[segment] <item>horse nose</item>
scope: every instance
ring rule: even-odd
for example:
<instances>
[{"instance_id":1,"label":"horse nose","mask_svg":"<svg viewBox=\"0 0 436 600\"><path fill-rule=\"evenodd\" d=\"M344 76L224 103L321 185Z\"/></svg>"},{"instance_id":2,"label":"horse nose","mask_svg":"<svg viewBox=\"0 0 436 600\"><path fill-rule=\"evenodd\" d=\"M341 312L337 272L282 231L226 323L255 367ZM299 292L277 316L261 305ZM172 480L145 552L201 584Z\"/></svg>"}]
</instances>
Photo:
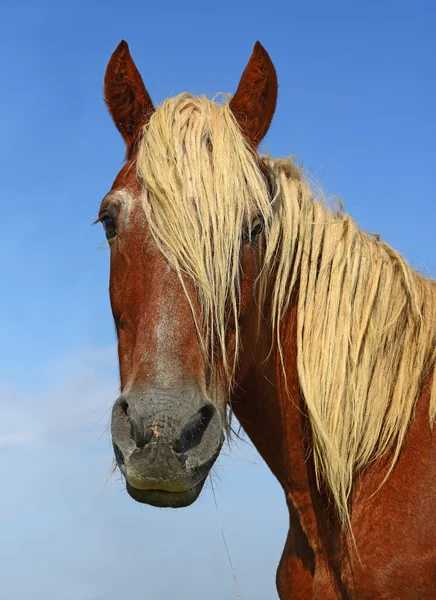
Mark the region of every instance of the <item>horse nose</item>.
<instances>
[{"instance_id":1,"label":"horse nose","mask_svg":"<svg viewBox=\"0 0 436 600\"><path fill-rule=\"evenodd\" d=\"M178 454L185 455L200 444L209 425L214 415L215 409L212 403L207 403L202 407L190 418L188 420L182 428L180 434L173 443L173 448Z\"/></svg>"},{"instance_id":2,"label":"horse nose","mask_svg":"<svg viewBox=\"0 0 436 600\"><path fill-rule=\"evenodd\" d=\"M189 454L204 443L207 447L207 440L220 432L220 421L215 406L210 402L205 403L193 413L185 406L182 410L180 406L166 407L166 411L158 410L151 401L147 409L147 403L142 402L139 410L135 401L129 402L128 398L122 396L115 403L113 409L112 422L113 440L120 454L122 454L119 444L123 446L134 444L137 449L145 449L155 437L160 443L170 447L181 459L186 460ZM165 427L161 428L158 416L166 423ZM216 426L212 428L211 421L213 420Z\"/></svg>"}]
</instances>

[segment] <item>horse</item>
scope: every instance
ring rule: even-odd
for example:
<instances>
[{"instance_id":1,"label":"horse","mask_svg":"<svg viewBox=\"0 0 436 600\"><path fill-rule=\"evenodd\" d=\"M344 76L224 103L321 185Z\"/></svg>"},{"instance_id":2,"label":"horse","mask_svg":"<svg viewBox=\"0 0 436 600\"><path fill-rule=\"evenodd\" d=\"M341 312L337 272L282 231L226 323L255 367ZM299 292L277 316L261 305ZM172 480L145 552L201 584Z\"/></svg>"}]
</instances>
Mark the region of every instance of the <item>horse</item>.
<instances>
[{"instance_id":1,"label":"horse","mask_svg":"<svg viewBox=\"0 0 436 600\"><path fill-rule=\"evenodd\" d=\"M116 463L125 479L128 494L137 501L159 507L184 507L197 499L229 429L229 413L233 413L283 488L289 512L289 533L275 579L280 599L404 600L436 598L436 448L432 426L436 416L436 283L413 270L401 255L375 235L364 233L341 206L334 206L309 181L302 168L290 159L277 160L259 152L259 145L270 126L276 106L278 88L276 71L266 50L257 41L234 96L211 99L183 93L155 108L125 42L121 42L108 62L104 84L105 102L126 146L126 161L101 205L98 219L103 225L110 248L110 300L117 333L121 392L113 406L111 430Z\"/></svg>"}]
</instances>

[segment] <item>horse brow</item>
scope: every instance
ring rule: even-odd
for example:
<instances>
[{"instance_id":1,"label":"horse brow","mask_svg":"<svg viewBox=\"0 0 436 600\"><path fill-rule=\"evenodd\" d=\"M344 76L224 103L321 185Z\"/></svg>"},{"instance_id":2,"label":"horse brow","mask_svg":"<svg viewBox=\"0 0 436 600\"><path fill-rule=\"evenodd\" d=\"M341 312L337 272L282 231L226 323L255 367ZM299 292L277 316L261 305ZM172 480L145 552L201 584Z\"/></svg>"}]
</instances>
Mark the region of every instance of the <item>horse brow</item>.
<instances>
[{"instance_id":1,"label":"horse brow","mask_svg":"<svg viewBox=\"0 0 436 600\"><path fill-rule=\"evenodd\" d=\"M100 212L101 213L105 210L106 210L114 206L114 205L119 206L121 205L121 199L117 191L111 191L104 197L100 205L99 213Z\"/></svg>"}]
</instances>

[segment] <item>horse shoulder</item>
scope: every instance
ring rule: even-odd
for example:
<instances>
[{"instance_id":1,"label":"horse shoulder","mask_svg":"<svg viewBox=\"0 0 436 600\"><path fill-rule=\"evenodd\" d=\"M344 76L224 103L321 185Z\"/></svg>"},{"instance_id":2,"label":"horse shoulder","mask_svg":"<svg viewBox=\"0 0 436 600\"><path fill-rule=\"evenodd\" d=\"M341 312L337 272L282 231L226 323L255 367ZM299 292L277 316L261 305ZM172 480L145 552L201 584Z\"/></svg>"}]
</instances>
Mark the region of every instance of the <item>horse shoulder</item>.
<instances>
[{"instance_id":1,"label":"horse shoulder","mask_svg":"<svg viewBox=\"0 0 436 600\"><path fill-rule=\"evenodd\" d=\"M357 597L363 600L367 598L408 600L426 598L436 598L436 432L429 427L429 405L431 382L429 378L418 401L414 418L398 461L388 480L378 489L386 474L387 464L376 464L367 470L357 482L352 509L352 530L355 537L355 545L349 535L348 544L350 560L343 570L343 580L347 581L349 588L357 591Z\"/></svg>"}]
</instances>

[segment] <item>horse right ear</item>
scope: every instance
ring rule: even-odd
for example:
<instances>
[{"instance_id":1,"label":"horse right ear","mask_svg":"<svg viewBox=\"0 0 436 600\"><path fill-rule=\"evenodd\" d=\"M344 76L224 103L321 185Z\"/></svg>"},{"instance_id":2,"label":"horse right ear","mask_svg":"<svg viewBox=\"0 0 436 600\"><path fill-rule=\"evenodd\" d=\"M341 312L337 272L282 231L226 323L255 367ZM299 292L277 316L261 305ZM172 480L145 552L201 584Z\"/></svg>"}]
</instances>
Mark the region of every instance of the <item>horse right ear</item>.
<instances>
[{"instance_id":1,"label":"horse right ear","mask_svg":"<svg viewBox=\"0 0 436 600\"><path fill-rule=\"evenodd\" d=\"M141 129L147 123L154 111L153 103L145 87L142 79L130 54L128 44L122 40L112 55L107 67L104 82L104 91L105 101L115 124L126 144L126 156L129 160L134 153Z\"/></svg>"}]
</instances>

